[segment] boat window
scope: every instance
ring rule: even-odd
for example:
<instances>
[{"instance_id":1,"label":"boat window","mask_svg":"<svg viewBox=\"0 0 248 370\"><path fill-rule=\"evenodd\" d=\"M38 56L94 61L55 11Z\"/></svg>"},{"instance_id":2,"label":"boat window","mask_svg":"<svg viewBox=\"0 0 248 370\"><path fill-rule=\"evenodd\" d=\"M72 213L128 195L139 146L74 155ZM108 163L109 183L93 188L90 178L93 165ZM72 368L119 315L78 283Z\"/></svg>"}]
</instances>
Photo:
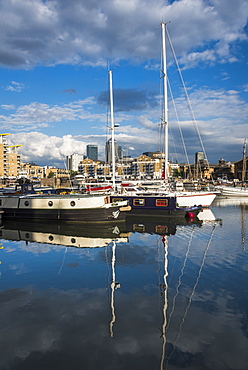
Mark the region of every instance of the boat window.
<instances>
[{"instance_id":1,"label":"boat window","mask_svg":"<svg viewBox=\"0 0 248 370\"><path fill-rule=\"evenodd\" d=\"M136 232L145 232L145 226L142 224L133 224L133 231Z\"/></svg>"},{"instance_id":2,"label":"boat window","mask_svg":"<svg viewBox=\"0 0 248 370\"><path fill-rule=\"evenodd\" d=\"M157 225L155 229L155 232L161 234L167 234L168 232L168 227L164 225Z\"/></svg>"},{"instance_id":3,"label":"boat window","mask_svg":"<svg viewBox=\"0 0 248 370\"><path fill-rule=\"evenodd\" d=\"M168 206L168 199L156 199L156 206Z\"/></svg>"},{"instance_id":4,"label":"boat window","mask_svg":"<svg viewBox=\"0 0 248 370\"><path fill-rule=\"evenodd\" d=\"M133 205L136 206L144 206L145 204L145 199L134 199L133 201Z\"/></svg>"},{"instance_id":5,"label":"boat window","mask_svg":"<svg viewBox=\"0 0 248 370\"><path fill-rule=\"evenodd\" d=\"M112 202L115 203L113 202L123 201L123 198L112 198Z\"/></svg>"},{"instance_id":6,"label":"boat window","mask_svg":"<svg viewBox=\"0 0 248 370\"><path fill-rule=\"evenodd\" d=\"M50 207L53 206L53 202L51 201L49 201L48 204Z\"/></svg>"},{"instance_id":7,"label":"boat window","mask_svg":"<svg viewBox=\"0 0 248 370\"><path fill-rule=\"evenodd\" d=\"M25 201L24 204L25 206L29 206L29 202L27 201Z\"/></svg>"},{"instance_id":8,"label":"boat window","mask_svg":"<svg viewBox=\"0 0 248 370\"><path fill-rule=\"evenodd\" d=\"M75 206L76 202L75 204L75 201L71 201L70 204L72 207Z\"/></svg>"}]
</instances>

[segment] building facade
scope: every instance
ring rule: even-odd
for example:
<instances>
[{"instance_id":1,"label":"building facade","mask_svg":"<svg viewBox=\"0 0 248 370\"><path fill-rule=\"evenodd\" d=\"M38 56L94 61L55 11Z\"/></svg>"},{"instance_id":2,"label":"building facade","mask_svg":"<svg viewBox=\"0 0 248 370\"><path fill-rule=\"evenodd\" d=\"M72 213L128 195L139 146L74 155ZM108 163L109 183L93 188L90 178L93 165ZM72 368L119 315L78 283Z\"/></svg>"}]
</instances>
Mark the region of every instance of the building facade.
<instances>
[{"instance_id":1,"label":"building facade","mask_svg":"<svg viewBox=\"0 0 248 370\"><path fill-rule=\"evenodd\" d=\"M98 146L96 145L87 145L86 148L86 157L93 160L97 161L98 159Z\"/></svg>"},{"instance_id":2,"label":"building facade","mask_svg":"<svg viewBox=\"0 0 248 370\"><path fill-rule=\"evenodd\" d=\"M109 164L112 162L112 139L109 139L106 144L105 149L106 159L106 163ZM116 161L120 160L119 159L118 152L118 145L116 140L114 140L114 153Z\"/></svg>"},{"instance_id":3,"label":"building facade","mask_svg":"<svg viewBox=\"0 0 248 370\"><path fill-rule=\"evenodd\" d=\"M2 179L11 178L15 178L19 175L20 165L20 156L17 151L17 148L21 146L22 145L8 145L8 142L6 136L11 135L9 134L0 134L0 178Z\"/></svg>"},{"instance_id":4,"label":"building facade","mask_svg":"<svg viewBox=\"0 0 248 370\"><path fill-rule=\"evenodd\" d=\"M67 170L72 171L78 171L78 166L80 162L84 159L84 156L82 155L77 154L73 154L66 157L66 162Z\"/></svg>"}]
</instances>

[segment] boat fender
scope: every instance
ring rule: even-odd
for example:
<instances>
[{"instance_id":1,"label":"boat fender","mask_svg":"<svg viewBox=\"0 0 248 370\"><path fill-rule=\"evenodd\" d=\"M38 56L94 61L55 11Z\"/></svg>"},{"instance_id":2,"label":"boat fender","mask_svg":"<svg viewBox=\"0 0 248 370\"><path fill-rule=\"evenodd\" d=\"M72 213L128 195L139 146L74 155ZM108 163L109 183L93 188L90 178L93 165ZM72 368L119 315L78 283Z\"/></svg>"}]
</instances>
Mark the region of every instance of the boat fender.
<instances>
[{"instance_id":1,"label":"boat fender","mask_svg":"<svg viewBox=\"0 0 248 370\"><path fill-rule=\"evenodd\" d=\"M110 197L108 196L106 197L105 198L105 204L109 204L110 202Z\"/></svg>"},{"instance_id":2,"label":"boat fender","mask_svg":"<svg viewBox=\"0 0 248 370\"><path fill-rule=\"evenodd\" d=\"M121 211L125 211L123 212L127 211L131 211L132 207L131 209L131 206L123 206L125 207L120 207L119 210Z\"/></svg>"},{"instance_id":3,"label":"boat fender","mask_svg":"<svg viewBox=\"0 0 248 370\"><path fill-rule=\"evenodd\" d=\"M193 212L187 212L186 217L191 218L191 219L195 217L193 216L195 216Z\"/></svg>"}]
</instances>

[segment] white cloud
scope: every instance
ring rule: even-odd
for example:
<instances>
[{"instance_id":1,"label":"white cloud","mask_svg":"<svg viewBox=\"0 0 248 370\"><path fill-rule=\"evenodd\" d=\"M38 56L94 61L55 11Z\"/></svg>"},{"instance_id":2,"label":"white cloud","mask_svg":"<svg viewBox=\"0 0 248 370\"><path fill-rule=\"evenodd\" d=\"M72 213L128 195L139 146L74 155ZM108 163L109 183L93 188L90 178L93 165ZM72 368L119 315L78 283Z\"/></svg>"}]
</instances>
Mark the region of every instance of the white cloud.
<instances>
[{"instance_id":1,"label":"white cloud","mask_svg":"<svg viewBox=\"0 0 248 370\"><path fill-rule=\"evenodd\" d=\"M12 105L8 104L10 105L5 104L0 106L2 107L1 108L5 110L14 110L15 109L15 105Z\"/></svg>"},{"instance_id":2,"label":"white cloud","mask_svg":"<svg viewBox=\"0 0 248 370\"><path fill-rule=\"evenodd\" d=\"M186 54L192 54L195 61L200 61L203 57L211 62L223 59L231 61L233 56L230 47L233 43L247 39L244 30L247 19L248 5L246 0L241 0L224 2L219 0L187 0L175 1L169 4L161 0L146 0L118 1L108 0L85 2L79 1L49 0L45 2L38 0L2 0L0 4L0 17L2 28L0 54L0 63L4 66L30 68L36 65L76 64L106 66L107 60L115 60L126 58L140 60L154 58L154 49L159 50L157 27L162 18L172 22L171 33L177 54L183 56L186 61Z\"/></svg>"},{"instance_id":3,"label":"white cloud","mask_svg":"<svg viewBox=\"0 0 248 370\"><path fill-rule=\"evenodd\" d=\"M17 108L15 113L0 117L1 127L5 130L10 127L16 127L16 133L12 133L10 137L13 144L22 144L20 151L25 161L31 161L46 164L62 161L65 156L73 153L85 154L85 146L91 142L99 146L100 159L104 159L106 136L105 128L106 118L105 114L95 114L95 102L90 98L82 101L75 101L65 105L57 106L35 103ZM231 90L203 88L199 89L192 88L189 95L200 133L211 163L217 163L216 150L228 160L241 159L242 144L248 129L248 104L241 96L237 90ZM115 121L122 125L115 132L116 139L123 148L134 147L133 154L137 156L146 151L158 150L160 146L158 128L159 119L157 109L149 108L145 115L142 110L133 115L128 115L122 112L116 114ZM175 99L175 103L183 134L189 153L193 156L195 152L201 150L199 141L184 98L179 97ZM66 125L69 132L68 123L77 120L84 120L90 128L89 132L84 130L84 134L76 136L60 134L60 126ZM176 150L182 154L181 141L178 135L178 128L172 106L169 104L169 122L170 134L174 138ZM55 122L57 135L48 136L37 131ZM99 122L101 126L95 125L93 134L89 134L94 122ZM174 152L171 139L170 140L170 152ZM232 144L232 152L229 151ZM186 160L181 157L181 161Z\"/></svg>"},{"instance_id":4,"label":"white cloud","mask_svg":"<svg viewBox=\"0 0 248 370\"><path fill-rule=\"evenodd\" d=\"M78 140L70 135L65 135L61 137L52 136L48 136L39 132L31 132L27 133L23 132L19 132L21 133L11 135L9 138L11 144L14 143L22 144L22 147L18 150L21 155L21 160L24 162L33 162L42 165L47 165L50 163L59 163L61 168L61 166L65 160L66 156L71 154L76 153L84 155L87 143L82 141Z\"/></svg>"},{"instance_id":5,"label":"white cloud","mask_svg":"<svg viewBox=\"0 0 248 370\"><path fill-rule=\"evenodd\" d=\"M45 127L52 123L65 121L72 121L80 119L83 120L95 120L97 116L92 114L88 111L89 107L95 106L94 99L90 97L84 100L74 101L67 104L56 105L52 105L36 102L32 102L26 105L22 105L16 108L15 112L9 115L1 115L0 118L3 124L4 124L9 128L15 129L14 126L19 130L26 130L35 127ZM1 107L6 110L14 109L16 107L9 105L5 105ZM102 119L99 114L98 119L100 120Z\"/></svg>"},{"instance_id":6,"label":"white cloud","mask_svg":"<svg viewBox=\"0 0 248 370\"><path fill-rule=\"evenodd\" d=\"M19 92L21 92L24 88L25 90L25 85L19 82L13 81L11 81L11 85L5 86L4 89L8 91Z\"/></svg>"}]
</instances>

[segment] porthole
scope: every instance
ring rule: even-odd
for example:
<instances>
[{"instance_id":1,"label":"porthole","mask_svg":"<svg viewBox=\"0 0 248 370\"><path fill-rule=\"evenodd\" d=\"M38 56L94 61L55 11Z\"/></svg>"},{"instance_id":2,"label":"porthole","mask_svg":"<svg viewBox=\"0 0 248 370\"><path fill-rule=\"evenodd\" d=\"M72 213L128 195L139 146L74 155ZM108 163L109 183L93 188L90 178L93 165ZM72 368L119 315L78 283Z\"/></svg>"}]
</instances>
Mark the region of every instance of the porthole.
<instances>
[{"instance_id":1,"label":"porthole","mask_svg":"<svg viewBox=\"0 0 248 370\"><path fill-rule=\"evenodd\" d=\"M74 207L76 203L74 202L76 201L71 201L70 204L73 208Z\"/></svg>"},{"instance_id":2,"label":"porthole","mask_svg":"<svg viewBox=\"0 0 248 370\"><path fill-rule=\"evenodd\" d=\"M51 234L48 239L51 241L53 241L54 238Z\"/></svg>"},{"instance_id":3,"label":"porthole","mask_svg":"<svg viewBox=\"0 0 248 370\"><path fill-rule=\"evenodd\" d=\"M29 206L29 202L27 201L25 201L24 204L25 206Z\"/></svg>"},{"instance_id":4,"label":"porthole","mask_svg":"<svg viewBox=\"0 0 248 370\"><path fill-rule=\"evenodd\" d=\"M72 238L71 241L71 243L76 243L76 239L74 238Z\"/></svg>"},{"instance_id":5,"label":"porthole","mask_svg":"<svg viewBox=\"0 0 248 370\"><path fill-rule=\"evenodd\" d=\"M25 236L26 239L29 239L30 236L29 233L26 233Z\"/></svg>"},{"instance_id":6,"label":"porthole","mask_svg":"<svg viewBox=\"0 0 248 370\"><path fill-rule=\"evenodd\" d=\"M49 201L48 204L50 207L53 206L53 202L51 201Z\"/></svg>"}]
</instances>

